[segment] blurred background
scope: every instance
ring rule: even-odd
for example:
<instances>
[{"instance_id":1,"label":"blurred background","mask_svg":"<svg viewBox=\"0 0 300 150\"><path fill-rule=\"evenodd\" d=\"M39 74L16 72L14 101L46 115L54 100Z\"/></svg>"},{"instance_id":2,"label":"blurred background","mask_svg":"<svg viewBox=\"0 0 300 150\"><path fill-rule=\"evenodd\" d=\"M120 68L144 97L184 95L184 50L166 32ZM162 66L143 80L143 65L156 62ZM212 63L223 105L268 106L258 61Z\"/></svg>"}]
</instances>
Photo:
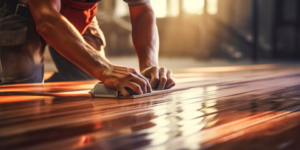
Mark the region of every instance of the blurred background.
<instances>
[{"instance_id":1,"label":"blurred background","mask_svg":"<svg viewBox=\"0 0 300 150\"><path fill-rule=\"evenodd\" d=\"M300 57L299 33L300 25L300 2L297 0L150 0L156 15L160 39L160 65L171 68L186 67L212 66L239 65L262 63L276 63L297 62ZM99 3L97 17L100 27L103 31L106 38L107 44L105 51L108 58L114 62L119 64L138 68L137 60L131 39L131 27L127 4L121 0L104 0ZM50 54L46 54L46 71L52 71L56 69L51 62Z\"/></svg>"}]
</instances>

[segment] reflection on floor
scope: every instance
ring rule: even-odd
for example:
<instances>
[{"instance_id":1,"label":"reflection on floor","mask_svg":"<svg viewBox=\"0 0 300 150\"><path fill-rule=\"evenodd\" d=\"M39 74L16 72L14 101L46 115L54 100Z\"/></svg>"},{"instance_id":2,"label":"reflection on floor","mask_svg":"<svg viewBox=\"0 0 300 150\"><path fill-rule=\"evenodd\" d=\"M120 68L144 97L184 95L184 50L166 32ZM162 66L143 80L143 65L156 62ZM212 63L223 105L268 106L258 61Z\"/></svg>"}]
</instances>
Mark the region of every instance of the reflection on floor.
<instances>
[{"instance_id":1,"label":"reflection on floor","mask_svg":"<svg viewBox=\"0 0 300 150\"><path fill-rule=\"evenodd\" d=\"M165 57L161 57L159 58L160 66L172 69L185 68L190 67L194 68L195 67L205 67L222 66L243 65L247 65L251 64L251 62L247 60L239 61L230 61L218 59L214 59L207 61L194 59L189 57L179 58L176 57L172 58ZM139 69L138 62L138 58L135 56L121 56L109 57L108 55L108 58L112 63L125 66L132 68ZM45 61L45 68L46 72L52 72L56 71L56 68L51 59L48 57L50 57L49 55Z\"/></svg>"},{"instance_id":2,"label":"reflection on floor","mask_svg":"<svg viewBox=\"0 0 300 150\"><path fill-rule=\"evenodd\" d=\"M300 130L300 65L249 65L242 66L191 68L174 69L177 84L173 92L137 99L111 99L91 98L87 93L97 81L88 81L66 82L39 84L25 84L0 86L0 149L110 149L223 149L297 149L300 145L300 138L298 134Z\"/></svg>"}]
</instances>

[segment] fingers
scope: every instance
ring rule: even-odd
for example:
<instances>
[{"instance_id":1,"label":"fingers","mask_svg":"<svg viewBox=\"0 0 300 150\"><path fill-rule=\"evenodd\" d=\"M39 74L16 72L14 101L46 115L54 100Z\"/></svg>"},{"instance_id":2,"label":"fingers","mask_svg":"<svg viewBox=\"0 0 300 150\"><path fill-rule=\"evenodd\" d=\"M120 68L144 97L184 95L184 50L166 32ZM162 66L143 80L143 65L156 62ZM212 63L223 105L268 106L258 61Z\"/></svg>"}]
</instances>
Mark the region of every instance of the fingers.
<instances>
[{"instance_id":1,"label":"fingers","mask_svg":"<svg viewBox=\"0 0 300 150\"><path fill-rule=\"evenodd\" d=\"M167 82L165 88L166 89L173 88L171 87L175 86L174 76L173 76L172 72L168 70L167 73Z\"/></svg>"},{"instance_id":2,"label":"fingers","mask_svg":"<svg viewBox=\"0 0 300 150\"><path fill-rule=\"evenodd\" d=\"M156 80L156 84L158 84L158 85L157 89L160 90L172 88L174 85L175 87L175 81L173 75L171 71L166 69L167 68L160 68L159 71L159 77L154 77L153 75L152 80ZM156 78L158 79L155 79Z\"/></svg>"},{"instance_id":3,"label":"fingers","mask_svg":"<svg viewBox=\"0 0 300 150\"><path fill-rule=\"evenodd\" d=\"M117 88L117 89L121 94L123 96L130 96L129 92L124 88L126 87L122 88Z\"/></svg>"},{"instance_id":4,"label":"fingers","mask_svg":"<svg viewBox=\"0 0 300 150\"><path fill-rule=\"evenodd\" d=\"M126 96L134 94L139 94L148 93L152 91L150 84L146 77L143 76L136 71L137 70L132 69L131 71L130 69L126 76L124 76L122 83L122 87L125 87L131 89L134 93L126 91L122 89L123 90L119 92L126 94Z\"/></svg>"},{"instance_id":5,"label":"fingers","mask_svg":"<svg viewBox=\"0 0 300 150\"><path fill-rule=\"evenodd\" d=\"M155 89L155 87L156 89L159 83L159 79L160 81L159 76L159 70L157 68L153 68L153 70L150 74L151 77L150 82L151 87Z\"/></svg>"},{"instance_id":6,"label":"fingers","mask_svg":"<svg viewBox=\"0 0 300 150\"><path fill-rule=\"evenodd\" d=\"M173 75L171 71L165 68L153 67L152 68L148 68L142 72L145 77L150 78L150 84L153 89L157 89L160 90L172 88L174 85L175 87L175 81Z\"/></svg>"},{"instance_id":7,"label":"fingers","mask_svg":"<svg viewBox=\"0 0 300 150\"><path fill-rule=\"evenodd\" d=\"M136 77L133 77L130 79L129 80L136 83L138 85L139 85L142 91L142 93L147 93L148 91L148 87L146 86L148 86L146 81L139 77L135 76Z\"/></svg>"},{"instance_id":8,"label":"fingers","mask_svg":"<svg viewBox=\"0 0 300 150\"><path fill-rule=\"evenodd\" d=\"M106 80L111 82L104 82L108 84L106 85L112 85L109 87L116 88L122 95L127 96L134 94L138 94L149 93L152 91L152 88L160 90L172 88L174 85L175 87L175 81L172 72L164 68L155 67L151 67L145 70L141 74L134 69L123 67L117 66L119 67L115 67L111 74L108 74L108 80ZM149 78L149 82L148 80L147 78Z\"/></svg>"},{"instance_id":9,"label":"fingers","mask_svg":"<svg viewBox=\"0 0 300 150\"><path fill-rule=\"evenodd\" d=\"M125 90L128 92L125 94L128 94L123 96L128 96L134 94L143 94L144 93L142 89L141 90L141 86L136 83L132 82L130 82L125 86L130 89L135 93L131 93L128 89L127 91L125 87Z\"/></svg>"},{"instance_id":10,"label":"fingers","mask_svg":"<svg viewBox=\"0 0 300 150\"><path fill-rule=\"evenodd\" d=\"M163 90L165 88L167 81L167 69L163 68L160 68L159 73L160 78L159 79L159 85L157 89L159 90Z\"/></svg>"},{"instance_id":11,"label":"fingers","mask_svg":"<svg viewBox=\"0 0 300 150\"><path fill-rule=\"evenodd\" d=\"M143 79L143 83L144 81L146 85L146 90L144 90L146 94L147 93L153 92L152 91L152 89L150 84L147 78L144 76L138 73L136 73L139 78Z\"/></svg>"}]
</instances>

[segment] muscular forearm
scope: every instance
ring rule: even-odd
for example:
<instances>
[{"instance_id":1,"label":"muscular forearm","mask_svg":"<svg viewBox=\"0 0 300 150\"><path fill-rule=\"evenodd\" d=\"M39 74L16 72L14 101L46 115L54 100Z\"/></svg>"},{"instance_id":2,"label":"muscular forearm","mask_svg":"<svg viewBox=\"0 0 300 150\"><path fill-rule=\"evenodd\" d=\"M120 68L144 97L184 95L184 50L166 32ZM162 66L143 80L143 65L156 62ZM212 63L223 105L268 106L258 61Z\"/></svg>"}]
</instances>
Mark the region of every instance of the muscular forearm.
<instances>
[{"instance_id":1,"label":"muscular forearm","mask_svg":"<svg viewBox=\"0 0 300 150\"><path fill-rule=\"evenodd\" d=\"M32 15L37 27L39 34L52 46L61 54L91 75L96 78L101 80L106 86L111 88L116 89L124 95L129 95L127 88L131 89L137 94L141 94L151 92L151 88L148 80L134 69L116 65L111 63L91 46L85 42L81 35L69 21L59 13L60 11L61 0L28 0L29 4Z\"/></svg>"},{"instance_id":2,"label":"muscular forearm","mask_svg":"<svg viewBox=\"0 0 300 150\"><path fill-rule=\"evenodd\" d=\"M151 7L149 3L144 5L134 7L130 7L131 18L132 26L132 33L133 41L139 60L140 69L141 71L151 66L158 66L158 60L159 42L158 33L156 23L156 19Z\"/></svg>"},{"instance_id":3,"label":"muscular forearm","mask_svg":"<svg viewBox=\"0 0 300 150\"><path fill-rule=\"evenodd\" d=\"M91 75L96 78L101 80L101 76L106 68L109 68L110 63L103 57L101 55L98 51L94 50L94 48L85 42L81 35L71 23L57 11L49 10L49 12L45 12L37 14L33 13L33 15L37 28L37 30L42 37L63 56L71 61ZM31 7L35 7L34 3Z\"/></svg>"},{"instance_id":4,"label":"muscular forearm","mask_svg":"<svg viewBox=\"0 0 300 150\"><path fill-rule=\"evenodd\" d=\"M51 21L45 21L41 25L42 27L38 30L41 36L53 47L62 55L69 60L74 63L81 68L94 77L100 79L101 72L107 68L109 64L105 58L101 56L99 52L95 50L92 46L85 42L81 35L76 30L64 17L60 16L63 19L58 19Z\"/></svg>"},{"instance_id":5,"label":"muscular forearm","mask_svg":"<svg viewBox=\"0 0 300 150\"><path fill-rule=\"evenodd\" d=\"M159 41L157 28L156 23L156 19L150 3L133 7L130 7L130 13L133 32L132 30L133 41L137 54L139 58L139 63L141 72L150 82L152 88L161 90L170 88L176 85L171 71L163 67L158 67L158 63Z\"/></svg>"}]
</instances>

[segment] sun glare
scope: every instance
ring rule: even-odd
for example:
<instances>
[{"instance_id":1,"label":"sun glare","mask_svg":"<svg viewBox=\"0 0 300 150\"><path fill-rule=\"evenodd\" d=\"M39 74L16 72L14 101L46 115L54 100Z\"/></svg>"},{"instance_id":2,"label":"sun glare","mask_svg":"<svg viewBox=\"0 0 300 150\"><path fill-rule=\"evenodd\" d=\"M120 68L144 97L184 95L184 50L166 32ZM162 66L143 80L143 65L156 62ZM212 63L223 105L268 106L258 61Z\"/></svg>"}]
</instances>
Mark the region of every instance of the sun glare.
<instances>
[{"instance_id":1,"label":"sun glare","mask_svg":"<svg viewBox=\"0 0 300 150\"><path fill-rule=\"evenodd\" d=\"M185 12L185 13L192 14L203 14L204 0L184 0L183 3L183 8Z\"/></svg>"},{"instance_id":2,"label":"sun glare","mask_svg":"<svg viewBox=\"0 0 300 150\"><path fill-rule=\"evenodd\" d=\"M165 0L151 0L151 5L152 5L157 18L163 18L167 16L167 1Z\"/></svg>"},{"instance_id":3,"label":"sun glare","mask_svg":"<svg viewBox=\"0 0 300 150\"><path fill-rule=\"evenodd\" d=\"M170 17L175 17L179 16L180 10L180 5L179 0L172 0L169 4L169 13Z\"/></svg>"},{"instance_id":4,"label":"sun glare","mask_svg":"<svg viewBox=\"0 0 300 150\"><path fill-rule=\"evenodd\" d=\"M218 10L218 0L207 0L208 5L207 10L208 14L213 14L211 15L216 14L217 14Z\"/></svg>"},{"instance_id":5,"label":"sun glare","mask_svg":"<svg viewBox=\"0 0 300 150\"><path fill-rule=\"evenodd\" d=\"M189 14L194 14L199 15L203 14L204 10L204 6L205 0L183 0L182 6L181 7L180 8L180 0L169 0L171 1L163 0L151 0L151 4L153 8L157 18L171 17L175 17L179 16L181 8L183 9L184 13ZM116 17L117 16L120 17L128 15L128 9L127 4L121 1L116 1L116 8L114 13ZM218 0L207 0L207 13L213 15L213 14L217 14L218 10Z\"/></svg>"}]
</instances>

